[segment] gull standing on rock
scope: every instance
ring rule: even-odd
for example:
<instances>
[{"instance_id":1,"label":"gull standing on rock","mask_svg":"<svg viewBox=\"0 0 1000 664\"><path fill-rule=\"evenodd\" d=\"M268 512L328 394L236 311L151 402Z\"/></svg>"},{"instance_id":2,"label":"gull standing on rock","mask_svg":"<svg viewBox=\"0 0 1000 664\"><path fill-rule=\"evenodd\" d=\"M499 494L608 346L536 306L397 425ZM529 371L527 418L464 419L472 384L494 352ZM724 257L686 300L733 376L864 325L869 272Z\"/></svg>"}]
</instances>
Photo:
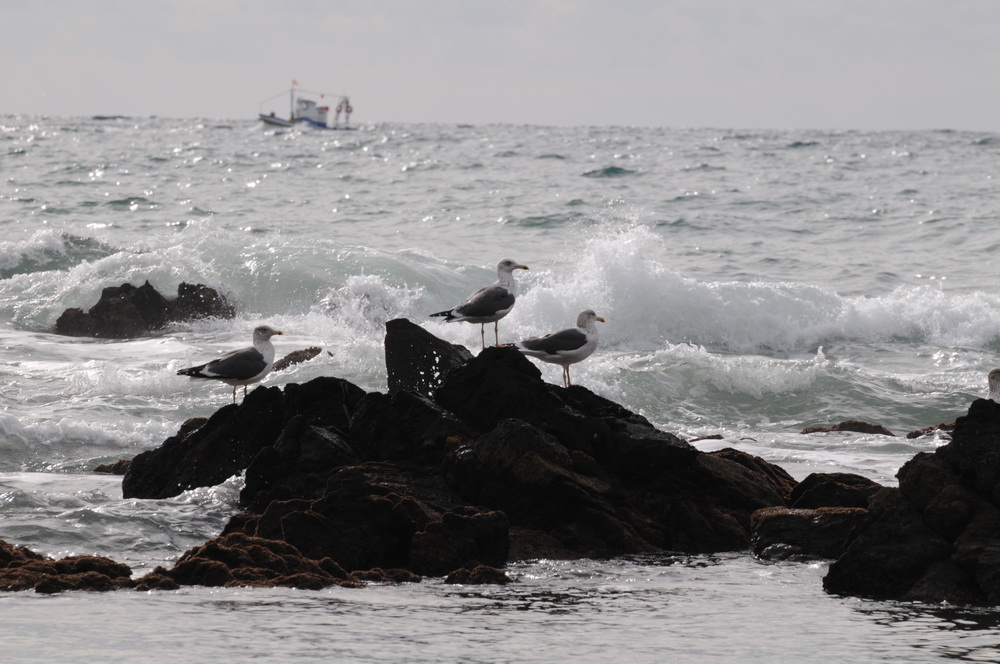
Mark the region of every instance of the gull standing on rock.
<instances>
[{"instance_id":1,"label":"gull standing on rock","mask_svg":"<svg viewBox=\"0 0 1000 664\"><path fill-rule=\"evenodd\" d=\"M988 373L988 383L989 391L987 399L1000 403L1000 368L995 368Z\"/></svg>"},{"instance_id":2,"label":"gull standing on rock","mask_svg":"<svg viewBox=\"0 0 1000 664\"><path fill-rule=\"evenodd\" d=\"M481 338L483 350L485 347L485 324L494 321L496 345L499 346L498 321L509 313L514 306L516 295L516 285L513 275L515 269L530 269L526 266L510 259L503 259L497 266L497 281L473 293L463 302L452 309L430 314L432 316L444 316L446 322L461 321L481 324Z\"/></svg>"},{"instance_id":3,"label":"gull standing on rock","mask_svg":"<svg viewBox=\"0 0 1000 664\"><path fill-rule=\"evenodd\" d=\"M527 338L515 345L522 353L548 362L563 365L564 386L568 388L571 384L569 365L581 361L591 355L597 347L598 337L596 322L605 322L603 318L596 315L593 310L583 310L578 316L575 328L569 328L540 337Z\"/></svg>"},{"instance_id":4,"label":"gull standing on rock","mask_svg":"<svg viewBox=\"0 0 1000 664\"><path fill-rule=\"evenodd\" d=\"M270 338L275 335L280 335L284 333L265 324L254 328L252 346L228 353L217 359L202 365L180 370L176 374L197 378L214 379L233 386L233 403L236 404L236 387L242 385L246 397L247 385L260 381L271 371L273 365L275 350Z\"/></svg>"}]
</instances>

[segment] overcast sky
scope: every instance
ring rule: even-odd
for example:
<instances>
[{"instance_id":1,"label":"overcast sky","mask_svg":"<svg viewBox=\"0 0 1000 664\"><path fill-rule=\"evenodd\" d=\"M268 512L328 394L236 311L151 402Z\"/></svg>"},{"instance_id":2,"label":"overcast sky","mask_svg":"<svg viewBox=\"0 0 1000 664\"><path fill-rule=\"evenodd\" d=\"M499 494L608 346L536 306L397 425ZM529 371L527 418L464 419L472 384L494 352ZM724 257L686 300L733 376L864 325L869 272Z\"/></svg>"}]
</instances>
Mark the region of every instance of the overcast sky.
<instances>
[{"instance_id":1,"label":"overcast sky","mask_svg":"<svg viewBox=\"0 0 1000 664\"><path fill-rule=\"evenodd\" d=\"M351 95L355 122L510 123L552 125L628 125L725 128L940 129L1000 130L1000 2L994 0L63 0L1 0L0 114L173 116L228 119L255 118L261 101L298 81L303 88Z\"/></svg>"}]
</instances>

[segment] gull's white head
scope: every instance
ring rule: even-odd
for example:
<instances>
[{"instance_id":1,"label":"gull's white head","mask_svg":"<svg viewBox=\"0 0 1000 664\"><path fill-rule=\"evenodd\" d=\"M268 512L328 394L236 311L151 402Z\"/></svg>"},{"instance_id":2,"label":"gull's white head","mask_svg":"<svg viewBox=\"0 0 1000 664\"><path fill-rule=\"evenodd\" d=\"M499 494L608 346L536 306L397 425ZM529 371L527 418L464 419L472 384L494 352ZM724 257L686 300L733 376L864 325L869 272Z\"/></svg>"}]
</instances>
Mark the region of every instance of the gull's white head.
<instances>
[{"instance_id":1,"label":"gull's white head","mask_svg":"<svg viewBox=\"0 0 1000 664\"><path fill-rule=\"evenodd\" d=\"M261 342L269 340L273 335L283 335L283 332L268 325L260 325L254 329L253 336L255 342Z\"/></svg>"},{"instance_id":2,"label":"gull's white head","mask_svg":"<svg viewBox=\"0 0 1000 664\"><path fill-rule=\"evenodd\" d=\"M511 259L503 259L498 263L497 268L498 275L501 273L512 274L515 269L529 270L528 266L517 262Z\"/></svg>"},{"instance_id":3,"label":"gull's white head","mask_svg":"<svg viewBox=\"0 0 1000 664\"><path fill-rule=\"evenodd\" d=\"M594 322L605 322L604 318L600 317L592 310L587 309L579 313L577 320L577 327L586 329L587 328L593 327Z\"/></svg>"}]
</instances>

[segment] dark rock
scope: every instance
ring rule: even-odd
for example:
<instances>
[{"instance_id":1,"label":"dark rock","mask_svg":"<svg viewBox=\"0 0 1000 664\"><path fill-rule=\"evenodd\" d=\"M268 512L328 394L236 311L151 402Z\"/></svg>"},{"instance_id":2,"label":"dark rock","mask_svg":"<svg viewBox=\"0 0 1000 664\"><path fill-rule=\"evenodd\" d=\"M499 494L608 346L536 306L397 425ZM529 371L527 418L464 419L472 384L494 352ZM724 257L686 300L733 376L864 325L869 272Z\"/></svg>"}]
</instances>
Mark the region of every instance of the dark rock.
<instances>
[{"instance_id":1,"label":"dark rock","mask_svg":"<svg viewBox=\"0 0 1000 664\"><path fill-rule=\"evenodd\" d=\"M823 586L831 592L887 599L907 599L936 602L1000 604L1000 404L980 399L972 403L967 416L957 418L951 442L932 453L919 453L898 471L899 487L879 490L869 501L870 516L866 518L843 556L831 565Z\"/></svg>"},{"instance_id":2,"label":"dark rock","mask_svg":"<svg viewBox=\"0 0 1000 664\"><path fill-rule=\"evenodd\" d=\"M564 560L572 560L581 557L547 532L519 526L511 526L509 532L510 550L509 559L513 561L535 560L539 559Z\"/></svg>"},{"instance_id":3,"label":"dark rock","mask_svg":"<svg viewBox=\"0 0 1000 664\"><path fill-rule=\"evenodd\" d=\"M489 565L500 566L506 565L508 554L508 521L506 515L498 511L483 511L472 507L443 513L440 520L431 522L421 531L415 533L410 548L408 567L417 573L428 576L440 576L473 560L485 560Z\"/></svg>"},{"instance_id":4,"label":"dark rock","mask_svg":"<svg viewBox=\"0 0 1000 664\"><path fill-rule=\"evenodd\" d=\"M386 322L385 355L389 394L406 391L425 396L432 395L448 373L471 359L472 355L466 348L443 341L406 319L397 319Z\"/></svg>"},{"instance_id":5,"label":"dark rock","mask_svg":"<svg viewBox=\"0 0 1000 664\"><path fill-rule=\"evenodd\" d=\"M391 583L395 584L406 583L418 583L422 581L422 577L408 570L402 569L390 569L386 570L379 568L374 568L369 570L351 572L350 576L357 581L369 583Z\"/></svg>"},{"instance_id":6,"label":"dark rock","mask_svg":"<svg viewBox=\"0 0 1000 664\"><path fill-rule=\"evenodd\" d=\"M169 580L178 585L275 587L280 586L307 589L318 589L334 585L346 587L358 587L358 583L333 561L307 558L289 543L234 533L216 538L185 552L171 570L160 568L137 582L140 587L170 587Z\"/></svg>"},{"instance_id":7,"label":"dark rock","mask_svg":"<svg viewBox=\"0 0 1000 664\"><path fill-rule=\"evenodd\" d=\"M128 566L103 557L91 556L72 556L57 560L46 557L20 546L14 546L0 539L0 590L13 591L34 590L39 593L54 593L71 590L107 591L132 587L131 570Z\"/></svg>"},{"instance_id":8,"label":"dark rock","mask_svg":"<svg viewBox=\"0 0 1000 664\"><path fill-rule=\"evenodd\" d=\"M895 436L892 432L880 425L857 420L846 420L830 427L813 426L804 429L799 433L804 434L827 432L853 432L865 434L874 434L890 436Z\"/></svg>"},{"instance_id":9,"label":"dark rock","mask_svg":"<svg viewBox=\"0 0 1000 664\"><path fill-rule=\"evenodd\" d=\"M564 446L592 457L612 457L616 446L620 455L647 454L653 449L671 455L671 460L679 463L695 458L697 450L675 436L656 431L646 420L580 386L565 388L544 383L536 366L514 348L486 348L472 360L449 374L434 396L435 402L455 415L477 433L486 433L492 430L504 419L515 418L526 422L557 438ZM674 459L671 452L676 452L679 458Z\"/></svg>"},{"instance_id":10,"label":"dark rock","mask_svg":"<svg viewBox=\"0 0 1000 664\"><path fill-rule=\"evenodd\" d=\"M307 424L303 416L295 415L287 424L273 445L263 447L254 458L247 469L245 486L241 493L243 504L250 509L261 512L271 501L293 498L320 498L325 490L328 476L333 468L359 463L359 458L344 438L334 430Z\"/></svg>"},{"instance_id":11,"label":"dark rock","mask_svg":"<svg viewBox=\"0 0 1000 664\"><path fill-rule=\"evenodd\" d=\"M955 424L954 422L950 423L941 423L907 433L906 437L908 440L930 435L937 431L948 433L954 430Z\"/></svg>"},{"instance_id":12,"label":"dark rock","mask_svg":"<svg viewBox=\"0 0 1000 664\"><path fill-rule=\"evenodd\" d=\"M858 532L845 553L831 565L823 586L833 592L877 598L902 598L924 574L929 567L948 558L952 548L949 542L928 527L914 508L898 489L885 488L875 494L869 501L869 514L858 527Z\"/></svg>"},{"instance_id":13,"label":"dark rock","mask_svg":"<svg viewBox=\"0 0 1000 664\"><path fill-rule=\"evenodd\" d=\"M870 497L883 487L879 484L862 476L846 473L812 473L795 486L789 497L790 507L803 509L827 507L851 507L866 508Z\"/></svg>"},{"instance_id":14,"label":"dark rock","mask_svg":"<svg viewBox=\"0 0 1000 664\"><path fill-rule=\"evenodd\" d=\"M94 473L101 473L119 475L124 475L127 471L131 463L131 459L123 459L111 464L102 464L94 468Z\"/></svg>"},{"instance_id":15,"label":"dark rock","mask_svg":"<svg viewBox=\"0 0 1000 664\"><path fill-rule=\"evenodd\" d=\"M773 472L761 472L726 458L702 453L688 468L676 470L665 469L662 478L648 488L638 504L649 515L660 520L660 527L666 536L662 548L675 551L702 552L745 550L749 545L751 529L750 516L760 508L784 504L784 492L773 484Z\"/></svg>"},{"instance_id":16,"label":"dark rock","mask_svg":"<svg viewBox=\"0 0 1000 664\"><path fill-rule=\"evenodd\" d=\"M614 511L601 495L610 492L611 487L606 481L573 471L573 456L558 440L519 420L506 420L489 433L477 439L474 445L464 446L455 451L448 460L447 471L457 492L471 503L489 505L503 511L514 522L524 526L547 531L567 523L571 513L593 506Z\"/></svg>"},{"instance_id":17,"label":"dark rock","mask_svg":"<svg viewBox=\"0 0 1000 664\"><path fill-rule=\"evenodd\" d=\"M134 458L123 479L123 498L168 498L197 487L214 486L243 471L262 448L276 440L282 428L281 391L277 388L257 387L238 405L227 405L220 409L202 426L185 434L181 432L165 441L159 448L141 453Z\"/></svg>"},{"instance_id":18,"label":"dark rock","mask_svg":"<svg viewBox=\"0 0 1000 664\"><path fill-rule=\"evenodd\" d=\"M66 309L56 322L55 332L62 335L120 339L144 336L161 329L171 323L206 317L232 318L235 314L234 308L213 289L203 285L179 284L177 298L168 300L147 281L138 288L128 283L115 287L105 288L98 303L85 313L79 308Z\"/></svg>"},{"instance_id":19,"label":"dark rock","mask_svg":"<svg viewBox=\"0 0 1000 664\"><path fill-rule=\"evenodd\" d=\"M380 567L406 567L410 543L415 531L415 524L404 511L395 509L398 498L370 493L363 472L354 468L344 468L337 471L329 481L326 492L321 499L310 501L273 502L261 517L258 535L278 537L298 547L304 554L314 558L329 557L350 571Z\"/></svg>"},{"instance_id":20,"label":"dark rock","mask_svg":"<svg viewBox=\"0 0 1000 664\"><path fill-rule=\"evenodd\" d=\"M520 420L506 420L470 445L458 448L446 461L446 470L458 494L469 502L502 510L521 532L547 533L549 539L532 536L531 552L549 557L565 557L566 550L576 552L577 557L598 557L649 552L664 549L704 552L745 548L749 543L750 514L759 508L784 503L783 496L767 475L720 457L676 449L673 439L660 443L667 453L658 455L647 437L650 453L644 459L636 454L635 463L645 464L640 472L632 468L626 485L605 470L592 475L592 468L618 467L622 464L604 456L581 465L579 452L568 449L556 438ZM552 551L540 548L545 541L552 545Z\"/></svg>"},{"instance_id":21,"label":"dark rock","mask_svg":"<svg viewBox=\"0 0 1000 664\"><path fill-rule=\"evenodd\" d=\"M786 504L795 482L784 471L756 457L730 449L706 454L672 434L659 431L645 418L578 385L568 388L544 383L536 366L514 348L490 348L471 359L455 357L449 365L434 364L443 348L413 325L399 320L388 326L387 346L404 339L409 363L389 394L366 394L350 383L327 377L283 389L258 387L239 405L225 406L206 421L188 425L158 449L137 456L123 481L124 496L165 497L193 487L214 485L246 469L246 484L239 503L250 512L233 517L223 534L286 542L310 560L330 559L352 573L375 569L402 569L418 575L442 576L474 563L500 569L508 560L529 557L604 557L669 550L693 553L744 550L750 545L752 514L761 508ZM183 578L218 584L254 581L212 556L199 556ZM413 383L414 377L433 374L434 381Z\"/></svg>"},{"instance_id":22,"label":"dark rock","mask_svg":"<svg viewBox=\"0 0 1000 664\"><path fill-rule=\"evenodd\" d=\"M752 552L760 558L805 560L814 558L837 559L842 555L849 538L858 524L869 512L864 508L821 507L813 509L794 509L783 507L770 507L759 510L752 515Z\"/></svg>"},{"instance_id":23,"label":"dark rock","mask_svg":"<svg viewBox=\"0 0 1000 664\"><path fill-rule=\"evenodd\" d=\"M712 456L721 457L739 464L750 470L763 476L774 489L781 495L783 504L791 501L796 489L800 483L796 483L793 477L781 468L760 458L732 448L725 448L708 454ZM829 503L821 506L836 506L836 503Z\"/></svg>"},{"instance_id":24,"label":"dark rock","mask_svg":"<svg viewBox=\"0 0 1000 664\"><path fill-rule=\"evenodd\" d=\"M507 560L507 519L502 513L465 506L442 510L411 497L385 491L377 482L381 477L379 466L340 468L332 475L322 498L311 500L300 499L271 502L259 517L243 518L229 530L287 542L312 559L329 558L351 572L375 569L405 569L417 574L442 575L475 559L502 566Z\"/></svg>"},{"instance_id":25,"label":"dark rock","mask_svg":"<svg viewBox=\"0 0 1000 664\"><path fill-rule=\"evenodd\" d=\"M229 319L235 317L235 307L229 303L225 297L221 295L213 288L200 284L190 284L182 282L178 287L178 294L176 299L169 301L170 309L168 318L172 322L182 322L195 319L211 317Z\"/></svg>"},{"instance_id":26,"label":"dark rock","mask_svg":"<svg viewBox=\"0 0 1000 664\"><path fill-rule=\"evenodd\" d=\"M181 586L169 576L167 570L161 567L157 567L154 571L136 580L135 586L135 590L146 592L156 590L169 591L178 590Z\"/></svg>"},{"instance_id":27,"label":"dark rock","mask_svg":"<svg viewBox=\"0 0 1000 664\"><path fill-rule=\"evenodd\" d=\"M275 387L257 387L238 405L226 405L195 429L195 423L188 425L156 449L145 452L135 457L123 479L123 497L166 498L197 487L214 486L247 469L253 459L265 448L275 444L293 418L299 417L298 432L310 432L309 427L327 428L335 432L346 432L349 428L352 413L365 393L359 388L341 379L323 377L301 384L288 384L284 391ZM245 488L240 500L249 505L255 498ZM264 486L255 484L254 489Z\"/></svg>"},{"instance_id":28,"label":"dark rock","mask_svg":"<svg viewBox=\"0 0 1000 664\"><path fill-rule=\"evenodd\" d=\"M469 428L452 415L426 397L406 391L399 391L391 394L369 393L361 400L351 422L350 437L366 460L404 462L419 464L440 464L448 450L472 435Z\"/></svg>"}]
</instances>

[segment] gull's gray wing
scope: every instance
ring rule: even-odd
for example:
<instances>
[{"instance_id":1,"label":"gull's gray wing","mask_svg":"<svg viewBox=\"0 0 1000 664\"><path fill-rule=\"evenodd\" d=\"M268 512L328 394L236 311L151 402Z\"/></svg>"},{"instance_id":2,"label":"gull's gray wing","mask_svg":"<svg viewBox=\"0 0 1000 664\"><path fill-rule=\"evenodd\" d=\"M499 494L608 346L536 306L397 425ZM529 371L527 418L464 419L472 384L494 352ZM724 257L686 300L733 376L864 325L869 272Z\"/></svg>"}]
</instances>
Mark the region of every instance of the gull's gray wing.
<instances>
[{"instance_id":1,"label":"gull's gray wing","mask_svg":"<svg viewBox=\"0 0 1000 664\"><path fill-rule=\"evenodd\" d=\"M249 347L244 349L231 352L207 364L203 372L223 378L244 380L252 378L257 375L267 367L263 354L254 347Z\"/></svg>"},{"instance_id":2,"label":"gull's gray wing","mask_svg":"<svg viewBox=\"0 0 1000 664\"><path fill-rule=\"evenodd\" d=\"M523 340L519 345L526 349L533 351L538 351L554 355L561 351L565 352L577 350L585 345L588 337L577 329L571 328L540 337L536 337Z\"/></svg>"},{"instance_id":3,"label":"gull's gray wing","mask_svg":"<svg viewBox=\"0 0 1000 664\"><path fill-rule=\"evenodd\" d=\"M197 377L238 380L248 380L256 376L266 369L267 364L262 354L254 347L249 347L231 352L204 365L179 371L179 374Z\"/></svg>"},{"instance_id":4,"label":"gull's gray wing","mask_svg":"<svg viewBox=\"0 0 1000 664\"><path fill-rule=\"evenodd\" d=\"M515 301L515 296L508 290L500 286L489 286L475 292L462 303L453 309L453 313L468 317L486 317L493 316L498 312L511 308Z\"/></svg>"}]
</instances>

